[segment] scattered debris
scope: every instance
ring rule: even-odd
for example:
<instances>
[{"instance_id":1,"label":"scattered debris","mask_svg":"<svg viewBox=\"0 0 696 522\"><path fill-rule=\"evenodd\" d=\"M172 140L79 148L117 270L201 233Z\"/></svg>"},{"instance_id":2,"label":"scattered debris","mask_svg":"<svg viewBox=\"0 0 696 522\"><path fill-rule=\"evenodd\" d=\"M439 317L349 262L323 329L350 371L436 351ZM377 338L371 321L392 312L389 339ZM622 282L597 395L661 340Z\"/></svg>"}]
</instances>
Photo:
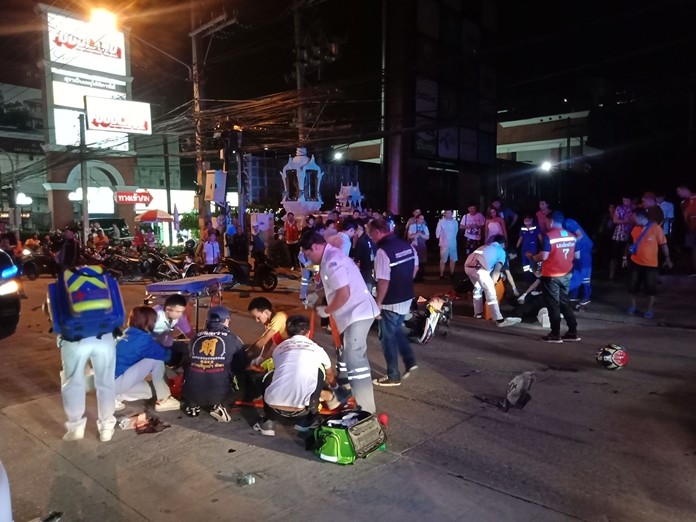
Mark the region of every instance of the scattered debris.
<instances>
[{"instance_id":1,"label":"scattered debris","mask_svg":"<svg viewBox=\"0 0 696 522\"><path fill-rule=\"evenodd\" d=\"M533 383L535 380L534 372L528 371L520 374L512 379L509 384L505 401L503 402L502 409L506 412L511 407L523 408L531 399L529 392Z\"/></svg>"},{"instance_id":2,"label":"scattered debris","mask_svg":"<svg viewBox=\"0 0 696 522\"><path fill-rule=\"evenodd\" d=\"M241 474L238 476L237 483L239 487L242 487L255 484L256 480L256 476L252 473L249 473L245 474Z\"/></svg>"}]
</instances>

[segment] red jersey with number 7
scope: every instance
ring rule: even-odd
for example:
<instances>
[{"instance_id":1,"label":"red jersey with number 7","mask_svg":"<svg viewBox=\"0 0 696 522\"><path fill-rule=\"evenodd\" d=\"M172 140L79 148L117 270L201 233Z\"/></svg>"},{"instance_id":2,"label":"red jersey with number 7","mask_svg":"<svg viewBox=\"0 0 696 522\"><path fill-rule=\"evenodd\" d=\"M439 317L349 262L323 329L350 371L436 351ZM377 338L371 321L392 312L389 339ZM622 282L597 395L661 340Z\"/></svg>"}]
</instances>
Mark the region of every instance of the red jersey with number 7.
<instances>
[{"instance_id":1,"label":"red jersey with number 7","mask_svg":"<svg viewBox=\"0 0 696 522\"><path fill-rule=\"evenodd\" d=\"M572 271L575 250L576 238L573 234L562 228L553 228L544 236L542 250L550 253L548 258L543 261L541 273L542 277L556 277L565 275Z\"/></svg>"}]
</instances>

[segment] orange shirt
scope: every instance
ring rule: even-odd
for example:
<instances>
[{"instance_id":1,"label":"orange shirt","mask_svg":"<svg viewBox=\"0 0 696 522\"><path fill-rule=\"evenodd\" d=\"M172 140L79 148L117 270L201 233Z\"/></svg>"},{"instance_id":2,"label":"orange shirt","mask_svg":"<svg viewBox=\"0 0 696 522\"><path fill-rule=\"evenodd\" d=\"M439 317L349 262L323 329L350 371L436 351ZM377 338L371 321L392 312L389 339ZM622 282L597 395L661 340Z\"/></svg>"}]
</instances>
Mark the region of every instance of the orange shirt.
<instances>
[{"instance_id":1,"label":"orange shirt","mask_svg":"<svg viewBox=\"0 0 696 522\"><path fill-rule=\"evenodd\" d=\"M109 239L105 235L101 236L94 235L94 244L96 249L101 249L108 248L109 244Z\"/></svg>"},{"instance_id":2,"label":"orange shirt","mask_svg":"<svg viewBox=\"0 0 696 522\"><path fill-rule=\"evenodd\" d=\"M659 245L666 244L667 240L661 227L655 223L651 222L650 227L643 237L638 245L637 253L631 256L631 261L641 266L654 267L658 267L658 251ZM643 231L643 227L636 226L631 230L631 235L633 243L637 241Z\"/></svg>"},{"instance_id":3,"label":"orange shirt","mask_svg":"<svg viewBox=\"0 0 696 522\"><path fill-rule=\"evenodd\" d=\"M276 332L272 338L274 344L277 345L283 341L288 339L289 337L286 326L288 317L286 313L282 312L276 312L271 319L268 324L267 329L272 330Z\"/></svg>"},{"instance_id":4,"label":"orange shirt","mask_svg":"<svg viewBox=\"0 0 696 522\"><path fill-rule=\"evenodd\" d=\"M681 204L685 222L688 231L696 231L696 194L692 194L689 198L685 199Z\"/></svg>"}]
</instances>

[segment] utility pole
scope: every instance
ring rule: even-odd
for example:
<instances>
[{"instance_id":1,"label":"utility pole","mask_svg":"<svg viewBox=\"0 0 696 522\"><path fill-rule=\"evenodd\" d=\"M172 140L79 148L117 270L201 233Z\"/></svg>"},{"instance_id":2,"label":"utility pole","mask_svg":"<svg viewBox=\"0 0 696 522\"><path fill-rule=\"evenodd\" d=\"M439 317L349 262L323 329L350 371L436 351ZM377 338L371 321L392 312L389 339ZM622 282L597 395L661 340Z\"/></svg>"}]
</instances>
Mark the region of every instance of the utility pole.
<instances>
[{"instance_id":1,"label":"utility pole","mask_svg":"<svg viewBox=\"0 0 696 522\"><path fill-rule=\"evenodd\" d=\"M82 222L83 226L82 237L82 244L86 245L89 228L88 192L88 171L86 153L86 116L84 112L79 115L80 133L80 165L81 177L82 199Z\"/></svg>"},{"instance_id":2,"label":"utility pole","mask_svg":"<svg viewBox=\"0 0 696 522\"><path fill-rule=\"evenodd\" d=\"M171 187L170 166L168 144L168 136L162 133L164 167L166 196L167 202L167 213L171 215L172 214L171 203ZM173 238L173 230L174 224L169 222L168 226L169 232L169 241L170 245L174 245Z\"/></svg>"},{"instance_id":3,"label":"utility pole","mask_svg":"<svg viewBox=\"0 0 696 522\"><path fill-rule=\"evenodd\" d=\"M242 164L243 158L242 146L243 138L243 129L235 125L234 129L237 133L237 146L236 150L238 195L239 203L239 226L243 234L246 233L246 222L245 218L246 210L246 199L247 195L246 190L246 184L243 175L243 168Z\"/></svg>"},{"instance_id":4,"label":"utility pole","mask_svg":"<svg viewBox=\"0 0 696 522\"><path fill-rule=\"evenodd\" d=\"M198 202L199 226L202 234L205 227L205 221L208 211L206 207L204 190L205 184L205 173L201 110L202 110L201 66L200 57L202 49L200 40L205 37L210 36L228 26L237 23L237 18L228 19L225 13L204 24L197 27L195 0L190 2L191 16L191 31L189 35L192 39L192 61L193 93L195 129L196 163L198 194Z\"/></svg>"}]
</instances>

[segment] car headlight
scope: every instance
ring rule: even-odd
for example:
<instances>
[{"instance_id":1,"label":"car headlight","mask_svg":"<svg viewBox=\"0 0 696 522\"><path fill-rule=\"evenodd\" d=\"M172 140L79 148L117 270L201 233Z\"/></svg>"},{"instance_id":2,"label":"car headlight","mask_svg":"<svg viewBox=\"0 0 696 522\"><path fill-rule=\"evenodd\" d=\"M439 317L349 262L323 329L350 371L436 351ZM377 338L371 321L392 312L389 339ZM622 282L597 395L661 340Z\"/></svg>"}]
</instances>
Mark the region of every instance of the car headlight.
<instances>
[{"instance_id":1,"label":"car headlight","mask_svg":"<svg viewBox=\"0 0 696 522\"><path fill-rule=\"evenodd\" d=\"M0 285L0 296L9 295L9 294L18 293L19 289L18 283L14 280L12 280L7 282Z\"/></svg>"},{"instance_id":2,"label":"car headlight","mask_svg":"<svg viewBox=\"0 0 696 522\"><path fill-rule=\"evenodd\" d=\"M28 249L26 248L22 250L22 255L27 256L31 255L33 253Z\"/></svg>"}]
</instances>

